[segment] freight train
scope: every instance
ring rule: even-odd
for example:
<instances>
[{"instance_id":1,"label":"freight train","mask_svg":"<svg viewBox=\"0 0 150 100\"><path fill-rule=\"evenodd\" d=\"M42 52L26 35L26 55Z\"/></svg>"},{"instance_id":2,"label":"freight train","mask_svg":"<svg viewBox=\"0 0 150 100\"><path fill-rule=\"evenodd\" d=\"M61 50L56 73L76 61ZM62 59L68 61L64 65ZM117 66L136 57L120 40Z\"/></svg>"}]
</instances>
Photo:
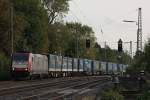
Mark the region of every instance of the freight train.
<instances>
[{"instance_id":1,"label":"freight train","mask_svg":"<svg viewBox=\"0 0 150 100\"><path fill-rule=\"evenodd\" d=\"M12 67L11 65L12 72L12 76L15 77L29 77L30 79L35 76L44 77L44 76L51 77L62 77L80 75L93 75L110 74L124 72L126 69L128 65L114 63L110 62L106 62L102 61L85 59L79 58L74 58L66 57L50 54L44 55L46 54L42 54L24 53L14 53L12 57Z\"/></svg>"}]
</instances>

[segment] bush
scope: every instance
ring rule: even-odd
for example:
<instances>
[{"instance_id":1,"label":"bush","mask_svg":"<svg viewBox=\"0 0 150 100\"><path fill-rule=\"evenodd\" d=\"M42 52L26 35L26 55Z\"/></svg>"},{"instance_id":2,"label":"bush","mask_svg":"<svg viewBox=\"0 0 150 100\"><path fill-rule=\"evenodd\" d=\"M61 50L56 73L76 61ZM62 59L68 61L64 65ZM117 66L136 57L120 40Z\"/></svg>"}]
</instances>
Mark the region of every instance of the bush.
<instances>
[{"instance_id":1,"label":"bush","mask_svg":"<svg viewBox=\"0 0 150 100\"><path fill-rule=\"evenodd\" d=\"M137 100L150 100L150 91L146 91L142 96L139 96Z\"/></svg>"},{"instance_id":2,"label":"bush","mask_svg":"<svg viewBox=\"0 0 150 100\"><path fill-rule=\"evenodd\" d=\"M6 80L10 79L11 74L10 76L10 69L9 71L10 67L9 68L10 64L9 62L11 61L8 59L9 58L5 56L4 53L0 52L0 80Z\"/></svg>"},{"instance_id":3,"label":"bush","mask_svg":"<svg viewBox=\"0 0 150 100\"><path fill-rule=\"evenodd\" d=\"M122 95L121 95L116 91L111 90L103 93L102 94L102 100L124 100Z\"/></svg>"}]
</instances>

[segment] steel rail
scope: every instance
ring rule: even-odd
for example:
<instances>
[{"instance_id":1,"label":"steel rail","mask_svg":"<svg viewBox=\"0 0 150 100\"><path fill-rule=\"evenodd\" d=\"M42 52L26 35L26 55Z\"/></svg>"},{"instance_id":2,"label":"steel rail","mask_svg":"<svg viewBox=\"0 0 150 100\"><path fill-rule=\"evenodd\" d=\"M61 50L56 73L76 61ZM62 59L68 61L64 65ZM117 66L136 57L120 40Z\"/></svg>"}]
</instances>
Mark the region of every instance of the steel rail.
<instances>
[{"instance_id":1,"label":"steel rail","mask_svg":"<svg viewBox=\"0 0 150 100\"><path fill-rule=\"evenodd\" d=\"M43 92L42 94L38 94L30 96L27 96L20 99L23 100L29 100L30 98L30 100L34 99L38 99L40 97L48 96L52 96L51 99L52 100L54 99L55 100L58 98L60 98L60 96L58 97L54 96L55 94L55 93L67 90L68 89L79 87L79 86L82 87L84 86L85 87L90 84L104 80L108 80L108 78L106 79L96 79L89 81L88 79L87 82L83 82L85 83L81 82L75 83L75 85L71 85L71 87L68 83L68 86L63 88L57 89L56 89L52 91Z\"/></svg>"}]
</instances>

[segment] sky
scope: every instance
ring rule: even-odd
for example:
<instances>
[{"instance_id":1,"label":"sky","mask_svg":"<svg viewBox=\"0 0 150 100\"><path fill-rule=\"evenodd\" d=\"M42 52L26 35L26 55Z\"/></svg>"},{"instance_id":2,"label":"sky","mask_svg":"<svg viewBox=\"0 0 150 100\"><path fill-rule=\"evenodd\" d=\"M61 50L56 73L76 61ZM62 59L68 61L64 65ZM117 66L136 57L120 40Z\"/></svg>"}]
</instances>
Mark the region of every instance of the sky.
<instances>
[{"instance_id":1,"label":"sky","mask_svg":"<svg viewBox=\"0 0 150 100\"><path fill-rule=\"evenodd\" d=\"M124 20L128 20L137 21L138 19L138 8L142 8L142 14L143 34L143 44L145 43L150 36L150 27L149 29L150 23L150 14L149 10L150 8L149 3L150 5L150 0L72 0L69 2L70 8L70 10L66 16L66 18L65 18L67 22L73 21L74 22L80 22L93 28L98 43L103 47L105 41L107 44L107 45L113 49L117 49L117 42L120 38L125 42L133 41L133 51L134 53L136 49L136 45L137 31L137 27L136 23L126 23L122 21ZM130 47L129 43L124 43L124 50L125 50L129 51L129 47Z\"/></svg>"}]
</instances>

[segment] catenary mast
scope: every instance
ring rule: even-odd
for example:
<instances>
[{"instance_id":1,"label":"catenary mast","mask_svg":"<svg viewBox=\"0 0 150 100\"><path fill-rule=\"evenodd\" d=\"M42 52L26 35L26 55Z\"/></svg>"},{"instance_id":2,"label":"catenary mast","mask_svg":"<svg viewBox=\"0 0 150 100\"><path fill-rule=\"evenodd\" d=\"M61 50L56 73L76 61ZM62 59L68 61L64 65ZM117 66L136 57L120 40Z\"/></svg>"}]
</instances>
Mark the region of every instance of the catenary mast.
<instances>
[{"instance_id":1,"label":"catenary mast","mask_svg":"<svg viewBox=\"0 0 150 100\"><path fill-rule=\"evenodd\" d=\"M136 24L138 24L137 37L137 52L142 51L142 13L141 8L139 8L138 15L138 23Z\"/></svg>"}]
</instances>

